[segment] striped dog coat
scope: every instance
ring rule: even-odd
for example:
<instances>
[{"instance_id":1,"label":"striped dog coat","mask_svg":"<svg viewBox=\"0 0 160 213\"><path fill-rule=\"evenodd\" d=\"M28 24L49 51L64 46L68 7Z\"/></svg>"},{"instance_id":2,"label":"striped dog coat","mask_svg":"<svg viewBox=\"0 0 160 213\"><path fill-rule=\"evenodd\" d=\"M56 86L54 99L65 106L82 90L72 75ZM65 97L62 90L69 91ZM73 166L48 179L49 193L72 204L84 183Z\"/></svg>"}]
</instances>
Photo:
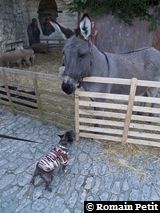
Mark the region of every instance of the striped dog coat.
<instances>
[{"instance_id":1,"label":"striped dog coat","mask_svg":"<svg viewBox=\"0 0 160 213\"><path fill-rule=\"evenodd\" d=\"M59 167L61 165L67 165L69 158L68 149L65 147L61 145L59 145L54 148L45 156L38 161L37 166L45 172L49 172L53 171L55 167Z\"/></svg>"}]
</instances>

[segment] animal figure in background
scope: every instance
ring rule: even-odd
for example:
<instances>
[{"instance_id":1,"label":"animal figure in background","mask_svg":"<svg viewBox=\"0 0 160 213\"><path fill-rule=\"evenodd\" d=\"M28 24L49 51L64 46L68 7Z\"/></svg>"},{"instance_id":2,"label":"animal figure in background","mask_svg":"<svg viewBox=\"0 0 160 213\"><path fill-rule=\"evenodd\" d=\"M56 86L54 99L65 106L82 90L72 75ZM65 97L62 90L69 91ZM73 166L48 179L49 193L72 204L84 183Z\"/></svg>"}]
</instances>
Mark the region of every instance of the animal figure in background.
<instances>
[{"instance_id":1,"label":"animal figure in background","mask_svg":"<svg viewBox=\"0 0 160 213\"><path fill-rule=\"evenodd\" d=\"M102 84L86 82L81 81L83 78L93 76L105 77L120 78L124 78L129 79L136 78L140 80L160 81L160 52L154 48L144 48L136 50L135 51L123 54L115 54L107 52L103 52L99 51L95 45L90 41L91 31L91 21L89 16L85 14L80 21L79 28L76 30L75 35L72 36L67 40L63 50L64 54L64 58L65 68L63 75L62 89L67 95L74 93L75 89L80 85L87 91L102 92L106 93L129 94L129 86L126 90L126 87L122 85ZM146 94L147 88L142 87L138 87L136 93L137 94L144 95ZM152 97L156 97L158 93L158 89L153 87L150 91Z\"/></svg>"},{"instance_id":2,"label":"animal figure in background","mask_svg":"<svg viewBox=\"0 0 160 213\"><path fill-rule=\"evenodd\" d=\"M51 183L53 178L53 171L54 171L57 166L59 168L61 165L64 172L69 160L69 154L68 145L72 143L75 138L75 132L71 130L72 131L67 131L65 134L61 135L59 135L60 139L59 144L52 149L48 154L43 157L37 162L35 171L32 178L31 183L34 184L35 178L36 176L40 175L40 177L44 180L46 185L45 186L48 191L52 191L51 187L50 186Z\"/></svg>"},{"instance_id":3,"label":"animal figure in background","mask_svg":"<svg viewBox=\"0 0 160 213\"><path fill-rule=\"evenodd\" d=\"M14 50L9 52L0 53L0 66L5 67L10 67L14 65L18 65L18 67L22 67L23 55L20 49L16 49L18 50Z\"/></svg>"},{"instance_id":4,"label":"animal figure in background","mask_svg":"<svg viewBox=\"0 0 160 213\"><path fill-rule=\"evenodd\" d=\"M32 49L22 49L21 51L23 55L23 64L29 66L36 64L35 63L35 57L34 50Z\"/></svg>"},{"instance_id":5,"label":"animal figure in background","mask_svg":"<svg viewBox=\"0 0 160 213\"><path fill-rule=\"evenodd\" d=\"M15 65L16 65L21 68L23 66L30 66L34 64L35 60L35 55L33 50L31 49L27 49L19 48L17 49L16 49L12 51L8 52L0 53L0 66L5 67L11 67Z\"/></svg>"}]
</instances>

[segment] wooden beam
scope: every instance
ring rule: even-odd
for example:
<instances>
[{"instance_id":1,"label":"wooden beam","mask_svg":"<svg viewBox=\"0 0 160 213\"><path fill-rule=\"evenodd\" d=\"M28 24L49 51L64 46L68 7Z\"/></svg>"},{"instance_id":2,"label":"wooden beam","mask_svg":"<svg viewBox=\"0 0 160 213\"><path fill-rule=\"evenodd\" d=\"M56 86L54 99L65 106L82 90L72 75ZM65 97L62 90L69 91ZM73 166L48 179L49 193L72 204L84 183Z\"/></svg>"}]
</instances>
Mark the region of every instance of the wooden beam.
<instances>
[{"instance_id":1,"label":"wooden beam","mask_svg":"<svg viewBox=\"0 0 160 213\"><path fill-rule=\"evenodd\" d=\"M39 92L37 79L36 76L33 78L34 89L35 87L35 92L37 99L37 103L38 107L39 115L43 122L44 120L42 108L41 100Z\"/></svg>"},{"instance_id":2,"label":"wooden beam","mask_svg":"<svg viewBox=\"0 0 160 213\"><path fill-rule=\"evenodd\" d=\"M126 118L125 120L123 134L122 139L122 143L127 143L127 140L129 128L131 120L132 113L133 109L134 101L136 92L137 84L137 79L135 78L134 77L131 81L130 94L128 102L127 112L126 114Z\"/></svg>"},{"instance_id":3,"label":"wooden beam","mask_svg":"<svg viewBox=\"0 0 160 213\"><path fill-rule=\"evenodd\" d=\"M7 97L9 101L10 107L13 114L16 115L16 110L15 112L13 101L12 103L12 98L11 97L9 88L7 82L6 77L5 70L3 70L3 76L4 86L6 91Z\"/></svg>"},{"instance_id":4,"label":"wooden beam","mask_svg":"<svg viewBox=\"0 0 160 213\"><path fill-rule=\"evenodd\" d=\"M76 136L76 140L79 141L79 91L80 90L76 89L75 94L75 124Z\"/></svg>"}]
</instances>

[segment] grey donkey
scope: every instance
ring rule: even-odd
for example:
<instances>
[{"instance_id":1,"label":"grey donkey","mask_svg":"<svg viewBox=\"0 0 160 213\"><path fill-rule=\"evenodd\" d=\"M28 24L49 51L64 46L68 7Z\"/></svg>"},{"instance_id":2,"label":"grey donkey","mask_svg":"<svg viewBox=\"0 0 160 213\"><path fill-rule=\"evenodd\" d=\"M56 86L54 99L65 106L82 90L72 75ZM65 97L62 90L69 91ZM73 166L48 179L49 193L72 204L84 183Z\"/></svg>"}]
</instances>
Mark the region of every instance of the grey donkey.
<instances>
[{"instance_id":1,"label":"grey donkey","mask_svg":"<svg viewBox=\"0 0 160 213\"><path fill-rule=\"evenodd\" d=\"M120 78L124 78L129 79L136 78L140 80L160 81L160 52L152 47L147 47L123 54L115 54L107 52L103 52L99 51L95 45L90 41L91 31L91 21L89 16L86 13L82 18L79 24L79 28L76 30L74 35L67 40L63 50L64 54L64 62L65 68L63 74L62 90L69 95L73 93L78 86L82 86L86 91L90 91L108 93L125 94L129 94L129 87L121 85L109 84L102 84L86 82L81 81L83 78L93 76L105 77ZM138 95L146 95L149 88L138 87L136 93ZM152 97L156 97L158 93L158 88L150 88L150 92Z\"/></svg>"}]
</instances>

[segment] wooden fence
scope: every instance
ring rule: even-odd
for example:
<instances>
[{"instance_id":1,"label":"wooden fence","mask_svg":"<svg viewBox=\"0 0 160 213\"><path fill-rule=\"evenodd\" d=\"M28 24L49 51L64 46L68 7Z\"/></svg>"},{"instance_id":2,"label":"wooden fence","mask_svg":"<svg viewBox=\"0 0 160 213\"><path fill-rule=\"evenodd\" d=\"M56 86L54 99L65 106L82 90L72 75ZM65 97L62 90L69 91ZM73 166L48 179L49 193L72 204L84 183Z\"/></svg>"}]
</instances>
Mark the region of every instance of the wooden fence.
<instances>
[{"instance_id":1,"label":"wooden fence","mask_svg":"<svg viewBox=\"0 0 160 213\"><path fill-rule=\"evenodd\" d=\"M71 97L64 94L61 89L61 81L57 75L41 73L34 72L27 70L4 68L0 67L0 104L5 105L15 114L19 112L25 113L40 119L45 122L53 122L55 125L63 130L67 130L73 128L74 128L74 97Z\"/></svg>"},{"instance_id":2,"label":"wooden fence","mask_svg":"<svg viewBox=\"0 0 160 213\"><path fill-rule=\"evenodd\" d=\"M41 43L46 43L47 44L49 48L57 49L61 49L59 50L63 49L65 42L65 40L63 39L41 39Z\"/></svg>"},{"instance_id":3,"label":"wooden fence","mask_svg":"<svg viewBox=\"0 0 160 213\"><path fill-rule=\"evenodd\" d=\"M5 44L5 50L6 52L14 50L18 47L23 47L24 42L22 41L24 40L16 40L18 41L10 42Z\"/></svg>"},{"instance_id":4,"label":"wooden fence","mask_svg":"<svg viewBox=\"0 0 160 213\"><path fill-rule=\"evenodd\" d=\"M78 141L80 137L88 138L100 139L117 142L139 144L145 145L156 146L160 147L160 98L156 97L145 97L136 95L136 90L143 87L156 88L160 88L160 82L145 81L134 79L128 79L108 78L96 77L89 77L84 79L85 82L90 82L106 84L118 84L121 86L125 86L128 91L128 95L124 94L111 94L94 92L90 92L84 91L77 89L75 95L75 116L76 136ZM94 98L95 102L90 100ZM152 104L156 104L153 108Z\"/></svg>"}]
</instances>

